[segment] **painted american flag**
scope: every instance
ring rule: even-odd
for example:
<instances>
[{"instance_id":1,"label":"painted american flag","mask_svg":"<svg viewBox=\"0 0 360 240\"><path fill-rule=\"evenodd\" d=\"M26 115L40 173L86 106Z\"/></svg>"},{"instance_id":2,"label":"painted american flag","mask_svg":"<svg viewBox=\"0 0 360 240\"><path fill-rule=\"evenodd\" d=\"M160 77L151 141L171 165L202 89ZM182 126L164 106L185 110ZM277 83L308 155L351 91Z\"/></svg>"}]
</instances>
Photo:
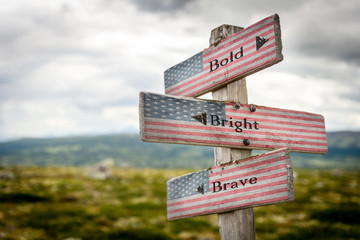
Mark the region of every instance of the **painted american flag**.
<instances>
[{"instance_id":1,"label":"painted american flag","mask_svg":"<svg viewBox=\"0 0 360 240\"><path fill-rule=\"evenodd\" d=\"M324 154L328 152L324 118L320 115L311 113L260 106L256 106L256 111L252 113L249 109L249 105L241 105L238 110L235 103L220 101L181 97L157 94L145 92L140 92L140 136L143 141L154 142L182 144L250 149L256 149L271 150L279 148L290 148L291 151L313 153L320 153ZM242 122L241 132L236 130L235 121ZM226 119L224 126L220 124L216 125L210 123L216 123L215 118L220 122ZM251 143L248 146L244 143L244 139L248 139ZM204 116L197 119L197 116Z\"/></svg>"},{"instance_id":2,"label":"painted american flag","mask_svg":"<svg viewBox=\"0 0 360 240\"><path fill-rule=\"evenodd\" d=\"M277 14L268 17L229 37L220 42L217 46L211 47L172 67L165 71L164 75L165 89L166 94L181 96L193 96L195 97L216 89L238 79L246 76L277 63L283 60L279 18ZM210 62L215 61L217 58L219 67L212 71ZM242 57L235 59L235 54L241 51ZM223 59L224 66L219 65Z\"/></svg>"},{"instance_id":3,"label":"painted american flag","mask_svg":"<svg viewBox=\"0 0 360 240\"><path fill-rule=\"evenodd\" d=\"M243 208L260 206L294 200L292 165L288 149L279 149L274 151L246 159L241 160L186 175L172 179L167 182L167 215L169 220L230 211Z\"/></svg>"}]
</instances>

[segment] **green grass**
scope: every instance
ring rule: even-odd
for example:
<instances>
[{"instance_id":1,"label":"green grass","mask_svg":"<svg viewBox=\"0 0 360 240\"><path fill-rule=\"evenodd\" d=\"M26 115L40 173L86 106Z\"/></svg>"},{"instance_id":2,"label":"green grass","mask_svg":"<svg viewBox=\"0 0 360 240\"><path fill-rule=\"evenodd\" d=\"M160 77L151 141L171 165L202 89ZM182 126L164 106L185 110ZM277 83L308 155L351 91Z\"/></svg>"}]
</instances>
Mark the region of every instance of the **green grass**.
<instances>
[{"instance_id":1,"label":"green grass","mask_svg":"<svg viewBox=\"0 0 360 240\"><path fill-rule=\"evenodd\" d=\"M84 240L95 239L220 239L217 223L217 214L171 221L166 220L166 180L191 172L192 170L123 169L115 168L112 177L107 180L94 180L86 178L82 168L68 167L14 167L10 169L17 177L12 180L0 179L0 239L26 239L30 240L75 238ZM295 201L255 208L256 239L360 239L360 172L332 170L295 170L296 174L295 185Z\"/></svg>"}]
</instances>

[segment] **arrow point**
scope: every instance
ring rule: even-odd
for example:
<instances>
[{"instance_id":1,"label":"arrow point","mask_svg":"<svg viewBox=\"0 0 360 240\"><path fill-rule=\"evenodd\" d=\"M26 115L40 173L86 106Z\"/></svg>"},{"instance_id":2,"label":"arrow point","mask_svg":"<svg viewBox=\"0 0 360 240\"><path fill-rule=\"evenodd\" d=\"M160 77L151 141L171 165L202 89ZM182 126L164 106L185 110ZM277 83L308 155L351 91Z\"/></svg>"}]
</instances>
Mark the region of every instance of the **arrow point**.
<instances>
[{"instance_id":1,"label":"arrow point","mask_svg":"<svg viewBox=\"0 0 360 240\"><path fill-rule=\"evenodd\" d=\"M270 39L266 39L265 37L256 36L256 50L258 50Z\"/></svg>"},{"instance_id":2,"label":"arrow point","mask_svg":"<svg viewBox=\"0 0 360 240\"><path fill-rule=\"evenodd\" d=\"M202 114L201 114L193 116L191 117L193 118L205 125L207 124L207 115L208 114L204 113Z\"/></svg>"}]
</instances>

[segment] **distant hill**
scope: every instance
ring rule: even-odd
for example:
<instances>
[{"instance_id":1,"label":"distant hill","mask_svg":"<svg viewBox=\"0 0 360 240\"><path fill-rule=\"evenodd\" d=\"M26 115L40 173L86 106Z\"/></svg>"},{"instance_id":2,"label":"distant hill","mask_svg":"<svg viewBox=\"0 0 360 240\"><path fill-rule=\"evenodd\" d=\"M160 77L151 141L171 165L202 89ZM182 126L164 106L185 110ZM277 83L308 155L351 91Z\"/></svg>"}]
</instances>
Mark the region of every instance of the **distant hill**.
<instances>
[{"instance_id":1,"label":"distant hill","mask_svg":"<svg viewBox=\"0 0 360 240\"><path fill-rule=\"evenodd\" d=\"M27 165L50 166L54 165L73 166L82 166L95 163L106 158L112 158L117 166L143 168L147 167L156 168L184 168L199 169L209 167L213 165L213 147L192 146L182 145L150 143L142 142L137 134L120 134L118 135L111 135L79 137L39 139L32 138L0 143L0 165ZM295 167L318 168L335 168L360 169L360 132L328 132L329 153L326 155L295 153L290 153ZM262 151L254 151L254 154L260 153Z\"/></svg>"}]
</instances>

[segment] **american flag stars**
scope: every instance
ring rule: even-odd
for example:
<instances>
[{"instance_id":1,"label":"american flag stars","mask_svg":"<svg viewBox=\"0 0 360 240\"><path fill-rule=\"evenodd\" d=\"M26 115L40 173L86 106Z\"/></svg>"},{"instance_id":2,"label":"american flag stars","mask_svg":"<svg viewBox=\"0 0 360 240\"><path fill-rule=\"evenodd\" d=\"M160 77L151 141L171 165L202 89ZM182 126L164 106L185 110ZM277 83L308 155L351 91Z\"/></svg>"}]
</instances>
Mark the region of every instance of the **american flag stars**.
<instances>
[{"instance_id":1,"label":"american flag stars","mask_svg":"<svg viewBox=\"0 0 360 240\"><path fill-rule=\"evenodd\" d=\"M198 172L197 172L186 175L180 178L177 178L172 181L168 181L167 186L167 192L168 190L167 196L168 200L175 199L181 197L186 197L191 196L196 194L200 194L197 191L197 187L202 184L203 184L204 188L204 192L208 192L209 190L209 171L207 170L203 170Z\"/></svg>"},{"instance_id":2,"label":"american flag stars","mask_svg":"<svg viewBox=\"0 0 360 240\"><path fill-rule=\"evenodd\" d=\"M225 104L217 102L199 101L188 99L183 99L161 95L151 94L144 94L144 103L146 107L144 111L145 116L151 118L170 119L174 120L191 121L191 122L196 121L191 117L206 112L210 114L218 115L225 117Z\"/></svg>"},{"instance_id":3,"label":"american flag stars","mask_svg":"<svg viewBox=\"0 0 360 240\"><path fill-rule=\"evenodd\" d=\"M199 73L203 72L203 56L202 52L201 52L173 67L165 71L164 75L165 81L165 86L166 88L181 81Z\"/></svg>"}]
</instances>

